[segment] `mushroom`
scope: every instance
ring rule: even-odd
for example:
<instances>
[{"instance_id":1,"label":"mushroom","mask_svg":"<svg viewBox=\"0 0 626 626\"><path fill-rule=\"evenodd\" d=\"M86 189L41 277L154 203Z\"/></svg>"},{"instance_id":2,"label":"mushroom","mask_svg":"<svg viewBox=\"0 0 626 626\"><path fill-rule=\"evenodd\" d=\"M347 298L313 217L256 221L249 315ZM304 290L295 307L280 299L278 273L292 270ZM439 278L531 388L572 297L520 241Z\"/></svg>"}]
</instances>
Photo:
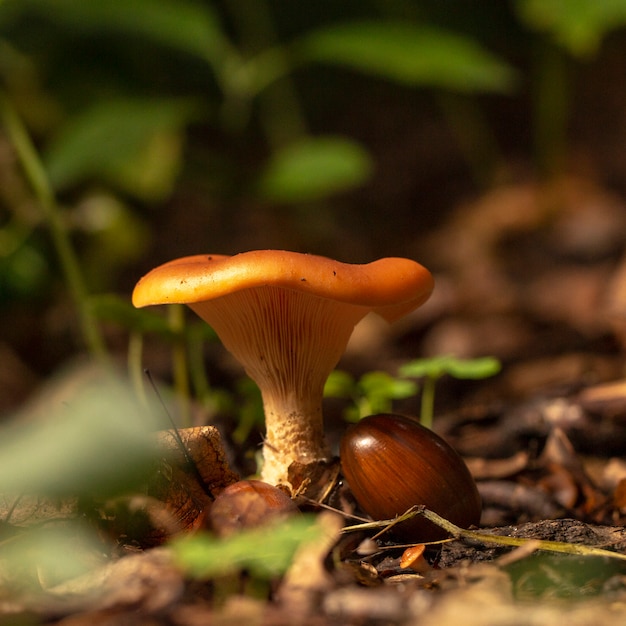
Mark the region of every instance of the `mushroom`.
<instances>
[{"instance_id":1,"label":"mushroom","mask_svg":"<svg viewBox=\"0 0 626 626\"><path fill-rule=\"evenodd\" d=\"M196 255L178 259L157 267L139 280L132 294L135 307L171 303L184 303L209 324L261 390L266 422L262 479L273 484L289 484L289 467L295 463L305 466L327 461L330 455L324 439L322 409L323 390L326 379L341 357L355 325L371 310L391 323L421 305L429 296L433 287L432 275L415 261L401 258L385 258L363 265L347 264L318 256L278 250L260 250L231 255Z\"/></svg>"}]
</instances>

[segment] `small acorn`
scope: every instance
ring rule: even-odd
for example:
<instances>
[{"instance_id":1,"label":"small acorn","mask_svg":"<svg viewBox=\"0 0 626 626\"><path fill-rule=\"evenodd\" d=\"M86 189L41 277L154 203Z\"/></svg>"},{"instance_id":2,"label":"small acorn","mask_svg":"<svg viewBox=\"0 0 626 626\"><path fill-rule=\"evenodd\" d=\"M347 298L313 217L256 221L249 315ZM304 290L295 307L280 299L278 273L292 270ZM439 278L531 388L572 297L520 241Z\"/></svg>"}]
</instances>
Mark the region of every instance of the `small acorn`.
<instances>
[{"instance_id":1,"label":"small acorn","mask_svg":"<svg viewBox=\"0 0 626 626\"><path fill-rule=\"evenodd\" d=\"M476 485L465 463L454 449L439 436L409 417L389 414L367 416L347 429L341 443L340 456L343 473L359 506L375 520L392 519L415 505L422 505L463 528L480 523L481 501ZM419 542L438 540L447 536L444 531L422 517L418 516L394 526L393 535L406 541Z\"/></svg>"},{"instance_id":2,"label":"small acorn","mask_svg":"<svg viewBox=\"0 0 626 626\"><path fill-rule=\"evenodd\" d=\"M208 521L214 532L220 536L227 536L241 530L253 528L273 522L281 521L299 511L295 503L286 492L279 488L259 480L241 480L228 486L216 497L209 510Z\"/></svg>"}]
</instances>

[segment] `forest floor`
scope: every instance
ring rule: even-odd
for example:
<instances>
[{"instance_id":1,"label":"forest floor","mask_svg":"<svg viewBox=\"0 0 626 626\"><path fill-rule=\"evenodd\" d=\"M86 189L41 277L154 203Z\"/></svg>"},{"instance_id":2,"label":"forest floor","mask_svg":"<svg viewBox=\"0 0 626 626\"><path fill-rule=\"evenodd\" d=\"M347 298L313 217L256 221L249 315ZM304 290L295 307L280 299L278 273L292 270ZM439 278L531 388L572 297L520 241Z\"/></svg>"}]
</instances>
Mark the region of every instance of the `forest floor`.
<instances>
[{"instance_id":1,"label":"forest floor","mask_svg":"<svg viewBox=\"0 0 626 626\"><path fill-rule=\"evenodd\" d=\"M527 183L500 188L453 212L435 229L415 241L415 257L434 273L437 287L429 303L389 329L369 318L356 333L340 366L357 375L372 369L396 372L398 364L418 355L495 356L504 364L500 375L481 381L440 380L437 391L435 429L464 457L478 485L484 506L480 531L531 540L513 548L473 537L454 538L427 553L427 562L403 568L404 548L383 542L366 554L359 547L365 536L349 540L339 532L347 521L327 510L316 514L327 539L298 553L291 567L261 590L251 590L246 577L200 581L188 579L174 563L166 546L126 549L123 555L75 580L34 593L0 598L0 623L21 624L56 623L68 626L123 624L241 624L274 626L292 624L418 625L605 624L626 622L626 562L605 555L560 553L545 549L541 541L564 542L626 554L626 364L626 205L591 180L568 178L546 185ZM343 428L338 404L329 402L327 419L331 442ZM417 413L419 402L414 398L397 402L397 413Z\"/></svg>"}]
</instances>

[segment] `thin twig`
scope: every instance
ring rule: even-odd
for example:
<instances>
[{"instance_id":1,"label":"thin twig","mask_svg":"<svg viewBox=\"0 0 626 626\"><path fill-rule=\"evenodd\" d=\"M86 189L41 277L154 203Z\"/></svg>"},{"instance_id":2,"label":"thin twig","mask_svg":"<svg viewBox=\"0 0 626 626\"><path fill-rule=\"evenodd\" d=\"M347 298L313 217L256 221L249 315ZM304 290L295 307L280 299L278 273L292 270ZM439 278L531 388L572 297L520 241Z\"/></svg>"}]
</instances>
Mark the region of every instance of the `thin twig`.
<instances>
[{"instance_id":1,"label":"thin twig","mask_svg":"<svg viewBox=\"0 0 626 626\"><path fill-rule=\"evenodd\" d=\"M603 557L626 560L625 554L586 545L529 538L495 535L481 531L463 529L423 506L418 506L413 507L401 515L391 520L386 520L344 527L343 532L372 529L399 523L420 515L446 531L456 539L467 539L482 543L516 547L525 545L532 542L537 550L575 555Z\"/></svg>"}]
</instances>

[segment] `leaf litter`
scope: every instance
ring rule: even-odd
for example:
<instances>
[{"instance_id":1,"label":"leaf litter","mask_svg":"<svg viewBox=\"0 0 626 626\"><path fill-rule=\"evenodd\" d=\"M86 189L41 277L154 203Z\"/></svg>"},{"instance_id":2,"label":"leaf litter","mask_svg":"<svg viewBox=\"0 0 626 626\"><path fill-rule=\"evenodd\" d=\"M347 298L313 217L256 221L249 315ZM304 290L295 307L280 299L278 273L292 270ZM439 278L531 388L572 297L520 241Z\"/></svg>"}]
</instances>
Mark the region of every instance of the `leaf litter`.
<instances>
[{"instance_id":1,"label":"leaf litter","mask_svg":"<svg viewBox=\"0 0 626 626\"><path fill-rule=\"evenodd\" d=\"M176 557L176 541L204 540L204 511L210 501L182 454L168 443L144 448L147 433L168 429L153 419L161 410L140 408L112 389L79 367L42 403L19 416L19 423L4 440L7 462L2 473L1 611L4 621L74 625L101 623L194 624L438 624L561 624L616 623L626 619L626 578L621 559L602 554L558 554L544 550L555 542L625 554L626 470L622 457L626 438L626 385L623 380L624 313L622 249L601 244L625 226L607 194L586 182L569 180L548 188L533 184L504 187L457 212L419 243L419 259L438 269L438 282L445 297L386 339L391 345L375 363L359 352L346 355L345 367L360 359L360 370L396 371L394 365L413 355L455 354L464 359L494 354L504 365L497 378L477 384L446 380L439 391L435 427L464 455L477 480L485 507L479 535L464 535L424 548L396 544L384 534L372 541L378 529L341 533L357 511L340 482L325 502L342 515L320 512L324 507L303 503L304 517L302 544L279 525L236 539L242 544L214 543L206 550L218 572L196 577ZM209 491L217 491L237 478L220 463L230 454L213 450L209 431L189 430L182 434L200 473L215 471ZM47 428L59 406L65 410L63 454L46 453ZM277 557L272 547L267 570L256 570L247 559L263 555L262 544L290 546ZM613 228L589 229L591 198ZM88 407L68 392L87 388L97 407ZM104 475L106 488L86 494L85 483ZM565 208L548 216L544 200L548 197ZM8 480L10 466L25 468L16 482ZM415 400L398 400L402 410L416 412ZM512 538L522 546L500 545L497 537ZM209 441L211 452L191 451ZM30 431L37 418L47 427ZM26 574L17 577L16 557Z\"/></svg>"}]
</instances>

